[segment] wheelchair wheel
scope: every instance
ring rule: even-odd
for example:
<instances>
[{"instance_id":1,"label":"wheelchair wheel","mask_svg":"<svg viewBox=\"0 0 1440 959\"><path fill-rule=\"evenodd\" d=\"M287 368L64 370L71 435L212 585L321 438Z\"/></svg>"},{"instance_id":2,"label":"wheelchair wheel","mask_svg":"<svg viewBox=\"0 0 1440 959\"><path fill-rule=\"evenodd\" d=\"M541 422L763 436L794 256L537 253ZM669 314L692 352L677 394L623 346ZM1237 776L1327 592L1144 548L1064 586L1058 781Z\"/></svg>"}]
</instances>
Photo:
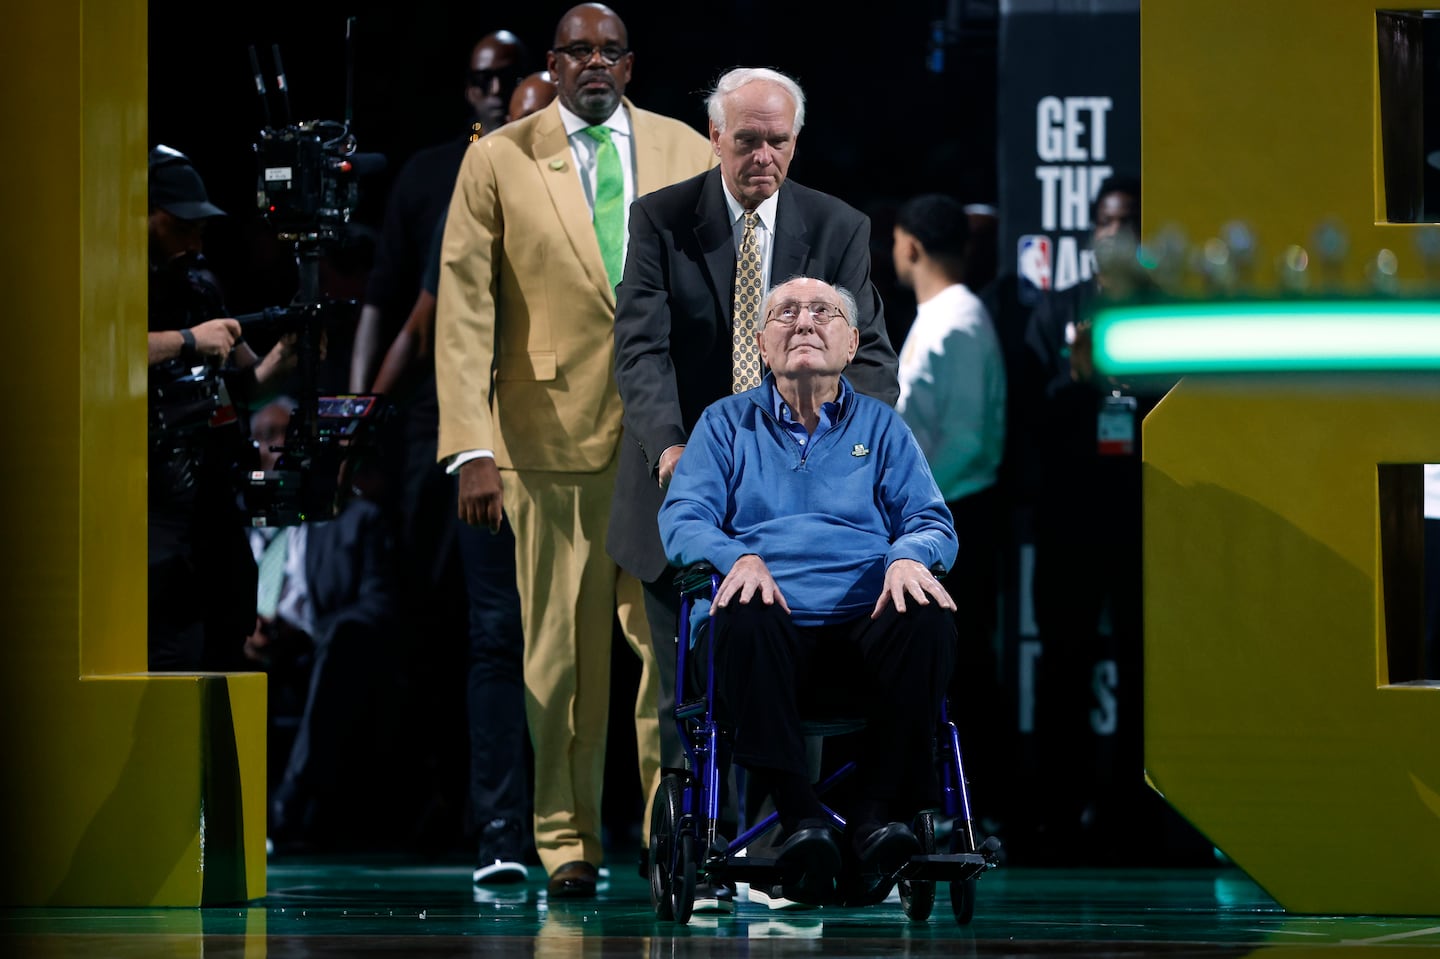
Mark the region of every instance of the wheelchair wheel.
<instances>
[{"instance_id":1,"label":"wheelchair wheel","mask_svg":"<svg viewBox=\"0 0 1440 959\"><path fill-rule=\"evenodd\" d=\"M696 885L698 840L690 831L686 830L677 837L679 846L676 867L670 878L670 909L676 922L683 924L688 923L693 911Z\"/></svg>"},{"instance_id":2,"label":"wheelchair wheel","mask_svg":"<svg viewBox=\"0 0 1440 959\"><path fill-rule=\"evenodd\" d=\"M679 822L681 817L680 786L677 776L667 774L661 781L652 806L649 851L649 876L652 907L658 920L670 920L675 918L671 893L671 877L675 864L674 852L677 847Z\"/></svg>"},{"instance_id":3,"label":"wheelchair wheel","mask_svg":"<svg viewBox=\"0 0 1440 959\"><path fill-rule=\"evenodd\" d=\"M932 880L901 880L898 884L898 892L904 913L910 920L918 922L927 920L932 912L936 896L936 883ZM914 829L916 837L919 841L921 854L930 855L935 853L936 849L933 812L924 811L917 816Z\"/></svg>"},{"instance_id":4,"label":"wheelchair wheel","mask_svg":"<svg viewBox=\"0 0 1440 959\"><path fill-rule=\"evenodd\" d=\"M977 876L962 880L958 880L950 882L950 895L952 911L956 922L961 925L967 925L973 920L978 880Z\"/></svg>"}]
</instances>

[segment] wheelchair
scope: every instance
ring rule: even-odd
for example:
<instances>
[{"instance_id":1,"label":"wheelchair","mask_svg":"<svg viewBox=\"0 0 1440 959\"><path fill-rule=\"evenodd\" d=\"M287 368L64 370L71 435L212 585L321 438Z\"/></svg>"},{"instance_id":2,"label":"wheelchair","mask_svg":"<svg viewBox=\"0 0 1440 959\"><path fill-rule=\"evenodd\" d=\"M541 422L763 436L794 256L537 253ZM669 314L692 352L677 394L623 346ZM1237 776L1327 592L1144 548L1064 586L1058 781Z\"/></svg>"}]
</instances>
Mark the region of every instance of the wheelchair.
<instances>
[{"instance_id":1,"label":"wheelchair","mask_svg":"<svg viewBox=\"0 0 1440 959\"><path fill-rule=\"evenodd\" d=\"M743 831L733 842L717 834L720 792L717 750L723 733L714 716L714 618L703 627L709 631L703 675L705 688L687 697L690 620L696 597L715 595L722 577L709 563L698 563L681 572L675 581L681 597L677 651L677 691L673 717L686 755L686 769L666 769L652 805L648 866L651 900L657 920L689 922L697 883L728 881L769 885L792 880L773 859L749 856L748 847L779 822L774 812ZM882 901L896 886L905 916L912 921L926 921L933 911L939 882L948 882L951 911L958 924L968 924L973 918L979 876L998 865L1000 842L992 836L977 844L956 725L948 719L948 704L942 711L936 742L936 758L943 794L943 812L955 822L947 852L938 850L935 809L921 811L912 825L921 851L878 885L839 894L834 904L856 907ZM847 821L825 802L825 796L853 774L854 763L846 763L815 787L834 828L843 831ZM863 719L804 721L805 736L832 736L863 729Z\"/></svg>"}]
</instances>

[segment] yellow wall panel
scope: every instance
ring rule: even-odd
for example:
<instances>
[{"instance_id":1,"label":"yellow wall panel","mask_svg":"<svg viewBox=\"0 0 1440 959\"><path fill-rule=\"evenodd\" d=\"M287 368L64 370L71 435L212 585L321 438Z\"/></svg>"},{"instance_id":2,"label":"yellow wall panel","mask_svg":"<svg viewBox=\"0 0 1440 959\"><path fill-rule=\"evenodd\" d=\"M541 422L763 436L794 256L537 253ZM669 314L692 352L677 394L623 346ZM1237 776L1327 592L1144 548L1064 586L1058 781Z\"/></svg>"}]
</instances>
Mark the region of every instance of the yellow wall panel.
<instances>
[{"instance_id":1,"label":"yellow wall panel","mask_svg":"<svg viewBox=\"0 0 1440 959\"><path fill-rule=\"evenodd\" d=\"M1425 271L1414 244L1416 225L1378 222L1376 38L1376 9L1422 9L1440 4L1355 0L1141 0L1142 167L1145 231L1150 236L1169 224L1180 226L1194 242L1216 235L1231 219L1250 222L1261 246L1257 278L1273 283L1273 259L1290 243L1313 249L1312 236L1321 219L1333 217L1349 235L1351 253L1343 276L1347 284L1363 283L1365 260L1384 247L1398 254L1402 276L1419 280Z\"/></svg>"},{"instance_id":2,"label":"yellow wall panel","mask_svg":"<svg viewBox=\"0 0 1440 959\"><path fill-rule=\"evenodd\" d=\"M1380 554L1378 464L1440 462L1440 382L1428 377L1256 377L1188 380L1171 392L1145 423L1146 767L1154 783L1173 805L1291 911L1440 914L1440 687L1389 687ZM1420 279L1425 270L1414 244L1419 225L1384 223L1379 143L1376 12L1440 6L1403 0L1141 0L1142 160L1145 234L1176 225L1194 242L1215 235L1228 220L1247 221L1261 244L1256 278L1273 285L1273 258L1289 243L1310 247L1320 221L1332 217L1348 234L1351 253L1339 279L1346 291L1364 284L1366 260L1385 247L1398 254L1401 278Z\"/></svg>"},{"instance_id":3,"label":"yellow wall panel","mask_svg":"<svg viewBox=\"0 0 1440 959\"><path fill-rule=\"evenodd\" d=\"M0 492L7 507L7 574L0 578L0 600L7 612L0 705L0 903L39 905L194 905L250 899L264 894L265 682L263 675L146 676L146 363L146 4L141 0L17 0L9 5L0 50L6 90L0 121L15 137L1 156L0 272L6 291L8 364L0 395L6 410L6 467Z\"/></svg>"},{"instance_id":4,"label":"yellow wall panel","mask_svg":"<svg viewBox=\"0 0 1440 959\"><path fill-rule=\"evenodd\" d=\"M1288 909L1302 912L1440 914L1440 811L1427 797L1440 789L1440 687L1388 686L1380 634L1382 599L1377 464L1440 462L1440 392L1431 378L1327 378L1321 381L1185 381L1167 396L1145 422L1146 767L1159 792Z\"/></svg>"}]
</instances>

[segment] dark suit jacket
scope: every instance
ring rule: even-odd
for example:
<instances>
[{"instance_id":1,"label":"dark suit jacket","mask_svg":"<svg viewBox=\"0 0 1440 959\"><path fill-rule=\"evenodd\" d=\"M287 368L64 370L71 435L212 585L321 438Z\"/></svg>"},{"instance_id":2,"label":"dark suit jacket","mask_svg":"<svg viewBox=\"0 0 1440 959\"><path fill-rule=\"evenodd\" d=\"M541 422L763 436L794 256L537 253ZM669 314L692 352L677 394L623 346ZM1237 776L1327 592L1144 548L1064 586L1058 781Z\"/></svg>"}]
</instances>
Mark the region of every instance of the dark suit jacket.
<instances>
[{"instance_id":1,"label":"dark suit jacket","mask_svg":"<svg viewBox=\"0 0 1440 959\"><path fill-rule=\"evenodd\" d=\"M335 519L309 523L306 544L306 568L307 586L315 620L315 642L327 642L339 624L357 622L376 630L389 628L395 614L395 595L387 528L376 504L360 499L351 499Z\"/></svg>"},{"instance_id":2,"label":"dark suit jacket","mask_svg":"<svg viewBox=\"0 0 1440 959\"><path fill-rule=\"evenodd\" d=\"M719 168L641 197L632 205L624 280L618 288L615 324L616 379L622 401L624 430L607 539L608 552L622 567L646 583L658 578L667 566L655 519L664 497L654 475L662 451L685 442L704 407L731 392L731 313L736 250ZM860 347L846 374L856 389L893 405L898 398L897 361L886 331L881 300L870 279L870 225L867 216L833 197L787 180L779 191L770 277L777 284L797 275L813 276L850 289L859 304Z\"/></svg>"}]
</instances>

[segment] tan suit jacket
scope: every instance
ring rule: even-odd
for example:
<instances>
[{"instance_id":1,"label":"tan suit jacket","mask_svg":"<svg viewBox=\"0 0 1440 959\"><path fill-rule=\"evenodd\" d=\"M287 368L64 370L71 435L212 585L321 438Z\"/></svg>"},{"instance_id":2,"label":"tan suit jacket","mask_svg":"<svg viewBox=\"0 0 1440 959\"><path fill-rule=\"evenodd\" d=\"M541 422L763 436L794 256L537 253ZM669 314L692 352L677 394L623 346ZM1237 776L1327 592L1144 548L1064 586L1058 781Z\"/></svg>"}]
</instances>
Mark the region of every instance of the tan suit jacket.
<instances>
[{"instance_id":1,"label":"tan suit jacket","mask_svg":"<svg viewBox=\"0 0 1440 959\"><path fill-rule=\"evenodd\" d=\"M516 582L525 634L523 665L528 725L536 757L533 799L535 846L548 873L576 860L601 863L601 816L613 617L618 614L626 639L642 660L642 673L635 705L641 788L647 800L659 782L658 677L639 583L622 573L606 553L605 536L621 433L621 405L614 375L614 298L558 104L545 110L492 132L468 148L453 193L442 252L435 349L440 414L438 456L489 448L501 470L505 511L516 536ZM635 108L628 100L638 196L704 171L713 161L708 141L683 123Z\"/></svg>"},{"instance_id":2,"label":"tan suit jacket","mask_svg":"<svg viewBox=\"0 0 1440 959\"><path fill-rule=\"evenodd\" d=\"M621 407L613 371L613 321L615 300L594 233L590 210L557 106L498 129L470 146L458 176L442 252L435 354L440 413L438 455L442 460L466 450L493 449L498 466L522 470L596 472L610 464L620 436ZM633 131L637 197L691 176L715 163L708 140L680 121L638 109L625 99Z\"/></svg>"}]
</instances>

